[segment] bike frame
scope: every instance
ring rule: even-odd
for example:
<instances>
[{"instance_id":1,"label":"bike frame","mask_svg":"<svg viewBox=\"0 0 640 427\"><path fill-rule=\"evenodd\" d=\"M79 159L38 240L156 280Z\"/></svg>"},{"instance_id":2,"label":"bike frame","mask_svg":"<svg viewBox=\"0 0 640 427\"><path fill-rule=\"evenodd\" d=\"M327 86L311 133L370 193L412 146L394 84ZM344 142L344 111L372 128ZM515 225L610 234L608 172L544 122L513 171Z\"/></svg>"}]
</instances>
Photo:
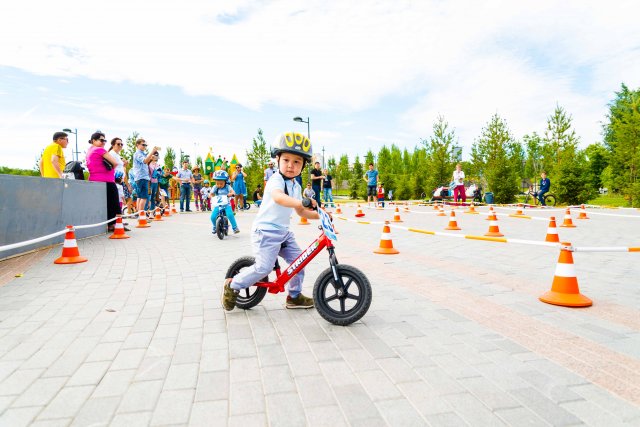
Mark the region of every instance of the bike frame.
<instances>
[{"instance_id":1,"label":"bike frame","mask_svg":"<svg viewBox=\"0 0 640 427\"><path fill-rule=\"evenodd\" d=\"M338 275L335 267L338 263L333 242L323 233L315 240L282 272L277 258L274 268L276 275L276 280L272 282L257 282L255 286L267 288L269 293L277 293L284 292L286 283L302 270L312 260L325 248L328 250L330 263L334 274L334 278L343 286L341 279Z\"/></svg>"}]
</instances>

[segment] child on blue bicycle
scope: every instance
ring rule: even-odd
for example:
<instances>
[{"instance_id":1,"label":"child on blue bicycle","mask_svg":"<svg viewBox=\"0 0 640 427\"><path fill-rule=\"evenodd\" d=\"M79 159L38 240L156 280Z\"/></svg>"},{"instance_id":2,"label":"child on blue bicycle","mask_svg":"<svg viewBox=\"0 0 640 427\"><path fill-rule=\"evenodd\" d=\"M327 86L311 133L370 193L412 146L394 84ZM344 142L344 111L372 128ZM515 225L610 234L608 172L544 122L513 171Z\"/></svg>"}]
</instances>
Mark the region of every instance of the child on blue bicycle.
<instances>
[{"instance_id":1,"label":"child on blue bicycle","mask_svg":"<svg viewBox=\"0 0 640 427\"><path fill-rule=\"evenodd\" d=\"M229 198L235 195L234 191L228 183L229 176L227 172L223 170L217 170L212 177L215 182L215 186L210 191L209 196L212 206L215 206L213 210L210 218L213 225L213 233L216 234L215 223L220 209L225 209L226 214L232 226L234 233L239 233L240 231L237 225L235 217L229 203Z\"/></svg>"},{"instance_id":2,"label":"child on blue bicycle","mask_svg":"<svg viewBox=\"0 0 640 427\"><path fill-rule=\"evenodd\" d=\"M317 205L313 199L301 199L301 187L295 179L300 174L306 163L311 161L312 149L310 140L301 134L288 132L280 136L272 153L278 163L278 172L274 173L266 184L261 206L252 226L252 241L255 263L232 278L225 278L221 299L224 309L229 311L234 309L239 291L253 285L271 273L279 255L289 263L293 262L302 252L289 228L290 218L293 210L300 216L309 219L319 219L319 214L312 209ZM302 270L289 281L286 303L287 309L310 308L314 306L314 300L301 294L304 270Z\"/></svg>"}]
</instances>

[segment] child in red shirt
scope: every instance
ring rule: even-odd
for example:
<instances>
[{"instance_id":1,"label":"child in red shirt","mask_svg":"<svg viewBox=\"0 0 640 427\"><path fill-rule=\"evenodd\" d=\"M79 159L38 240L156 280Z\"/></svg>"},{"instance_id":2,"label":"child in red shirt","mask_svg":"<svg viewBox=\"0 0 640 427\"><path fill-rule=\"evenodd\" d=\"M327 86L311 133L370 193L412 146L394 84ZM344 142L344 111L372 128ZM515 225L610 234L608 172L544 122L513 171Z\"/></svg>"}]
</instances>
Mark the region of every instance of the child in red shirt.
<instances>
[{"instance_id":1,"label":"child in red shirt","mask_svg":"<svg viewBox=\"0 0 640 427\"><path fill-rule=\"evenodd\" d=\"M382 182L378 184L377 193L377 197L378 205L383 207L384 209L384 195L385 193Z\"/></svg>"}]
</instances>

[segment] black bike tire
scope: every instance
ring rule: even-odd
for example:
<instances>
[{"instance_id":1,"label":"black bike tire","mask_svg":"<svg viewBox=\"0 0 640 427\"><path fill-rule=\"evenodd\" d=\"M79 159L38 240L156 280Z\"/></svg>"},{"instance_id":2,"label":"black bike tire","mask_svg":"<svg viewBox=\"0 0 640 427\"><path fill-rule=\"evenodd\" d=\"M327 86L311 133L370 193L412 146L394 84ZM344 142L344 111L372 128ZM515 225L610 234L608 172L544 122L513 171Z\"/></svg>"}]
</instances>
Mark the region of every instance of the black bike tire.
<instances>
[{"instance_id":1,"label":"black bike tire","mask_svg":"<svg viewBox=\"0 0 640 427\"><path fill-rule=\"evenodd\" d=\"M555 195L551 194L548 194L544 196L545 202L546 205L551 206L555 206L556 204L556 200Z\"/></svg>"},{"instance_id":2,"label":"black bike tire","mask_svg":"<svg viewBox=\"0 0 640 427\"><path fill-rule=\"evenodd\" d=\"M221 240L223 240L225 236L224 230L224 226L223 221L221 217L218 217L216 220L216 233L217 237Z\"/></svg>"},{"instance_id":3,"label":"black bike tire","mask_svg":"<svg viewBox=\"0 0 640 427\"><path fill-rule=\"evenodd\" d=\"M532 194L527 194L525 197L524 204L529 205L529 201L532 196L530 195Z\"/></svg>"},{"instance_id":4,"label":"black bike tire","mask_svg":"<svg viewBox=\"0 0 640 427\"><path fill-rule=\"evenodd\" d=\"M263 299L267 292L267 288L263 287L251 286L239 292L236 302L236 307L243 309L249 309L259 304ZM250 267L251 265L255 264L255 258L251 256L245 256L234 261L228 269L225 276L227 278L232 278L239 273L242 268ZM268 276L261 280L264 281L269 281Z\"/></svg>"},{"instance_id":5,"label":"black bike tire","mask_svg":"<svg viewBox=\"0 0 640 427\"><path fill-rule=\"evenodd\" d=\"M350 277L358 288L359 296L356 303L352 308L341 313L330 306L325 295L325 291L328 286L333 286L334 279L332 268L328 268L319 275L314 285L313 294L315 308L321 316L330 323L341 326L347 326L361 319L367 312L371 304L372 298L372 289L367 277L363 272L352 266L341 264L336 266L339 275L345 280L345 276ZM341 298L336 295L332 297Z\"/></svg>"}]
</instances>

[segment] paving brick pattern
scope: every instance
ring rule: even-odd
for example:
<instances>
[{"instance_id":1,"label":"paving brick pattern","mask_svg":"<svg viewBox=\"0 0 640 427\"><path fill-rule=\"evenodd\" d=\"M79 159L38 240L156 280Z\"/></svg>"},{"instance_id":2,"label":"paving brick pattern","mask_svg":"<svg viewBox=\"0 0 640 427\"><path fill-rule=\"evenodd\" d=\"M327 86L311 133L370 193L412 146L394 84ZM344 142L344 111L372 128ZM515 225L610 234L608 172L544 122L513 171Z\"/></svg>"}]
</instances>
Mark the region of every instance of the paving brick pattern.
<instances>
[{"instance_id":1,"label":"paving brick pattern","mask_svg":"<svg viewBox=\"0 0 640 427\"><path fill-rule=\"evenodd\" d=\"M371 309L361 321L348 327L332 326L312 310L285 310L283 295L268 295L254 310L225 313L220 307L219 294L225 271L234 258L250 254L250 225L255 212L237 215L242 233L221 241L211 234L207 214L176 215L147 229L130 231L131 239L116 242L103 236L79 241L80 251L90 262L67 266L52 265L59 248L32 257L32 265L0 288L0 426L139 426L189 425L272 426L573 425L640 425L640 269L636 253L575 253L574 257L582 292L594 300L593 308L571 309L541 304L536 297L550 288L558 251L542 247L472 241L392 230L393 241L400 254L392 256L375 255L382 227L339 221L338 260L365 270L375 292ZM625 219L595 215L572 230L560 229L560 237L578 246L630 246L640 230L640 217ZM546 232L547 222L500 217L500 229L507 237L542 240ZM407 226L442 232L449 219L427 214L400 212ZM456 219L464 234L485 234L488 225L483 216L459 214ZM308 266L304 292L311 295L314 279L328 264L322 254ZM302 247L319 233L315 226L293 226ZM392 211L365 210L367 220L391 219ZM354 207L346 207L344 215L353 219Z\"/></svg>"}]
</instances>

